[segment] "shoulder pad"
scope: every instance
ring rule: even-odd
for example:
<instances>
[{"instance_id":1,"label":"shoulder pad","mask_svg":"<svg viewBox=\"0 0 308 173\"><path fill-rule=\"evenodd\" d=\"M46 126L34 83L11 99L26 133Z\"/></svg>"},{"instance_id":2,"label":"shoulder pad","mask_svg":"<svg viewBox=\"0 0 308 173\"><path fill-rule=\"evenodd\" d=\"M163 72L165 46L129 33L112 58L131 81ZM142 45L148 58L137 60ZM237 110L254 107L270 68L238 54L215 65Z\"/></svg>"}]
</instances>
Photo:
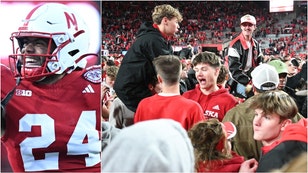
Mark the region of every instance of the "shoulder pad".
<instances>
[{"instance_id":1,"label":"shoulder pad","mask_svg":"<svg viewBox=\"0 0 308 173\"><path fill-rule=\"evenodd\" d=\"M94 83L101 83L102 79L102 77L101 66L97 65L99 66L92 66L84 70L86 71L84 72L83 76L86 80L91 82Z\"/></svg>"}]
</instances>

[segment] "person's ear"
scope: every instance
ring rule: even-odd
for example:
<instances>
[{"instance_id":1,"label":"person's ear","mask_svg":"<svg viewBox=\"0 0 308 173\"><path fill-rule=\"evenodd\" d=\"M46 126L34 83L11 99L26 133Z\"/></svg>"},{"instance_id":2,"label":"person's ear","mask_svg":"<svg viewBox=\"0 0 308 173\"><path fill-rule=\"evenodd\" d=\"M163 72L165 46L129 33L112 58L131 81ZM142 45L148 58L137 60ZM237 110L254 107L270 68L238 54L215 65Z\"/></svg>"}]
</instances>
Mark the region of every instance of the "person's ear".
<instances>
[{"instance_id":1,"label":"person's ear","mask_svg":"<svg viewBox=\"0 0 308 173\"><path fill-rule=\"evenodd\" d=\"M252 85L252 90L255 96L257 94L257 90L253 84Z\"/></svg>"},{"instance_id":2,"label":"person's ear","mask_svg":"<svg viewBox=\"0 0 308 173\"><path fill-rule=\"evenodd\" d=\"M157 75L158 83L162 83L163 80L162 79L160 75L158 73Z\"/></svg>"},{"instance_id":3,"label":"person's ear","mask_svg":"<svg viewBox=\"0 0 308 173\"><path fill-rule=\"evenodd\" d=\"M292 123L292 120L290 119L285 119L287 120L283 120L281 124L281 131L284 131L287 126Z\"/></svg>"},{"instance_id":4,"label":"person's ear","mask_svg":"<svg viewBox=\"0 0 308 173\"><path fill-rule=\"evenodd\" d=\"M220 67L216 67L218 68L215 68L215 75L218 76L220 72Z\"/></svg>"},{"instance_id":5,"label":"person's ear","mask_svg":"<svg viewBox=\"0 0 308 173\"><path fill-rule=\"evenodd\" d=\"M163 17L162 22L163 24L167 24L169 19L167 17Z\"/></svg>"}]
</instances>

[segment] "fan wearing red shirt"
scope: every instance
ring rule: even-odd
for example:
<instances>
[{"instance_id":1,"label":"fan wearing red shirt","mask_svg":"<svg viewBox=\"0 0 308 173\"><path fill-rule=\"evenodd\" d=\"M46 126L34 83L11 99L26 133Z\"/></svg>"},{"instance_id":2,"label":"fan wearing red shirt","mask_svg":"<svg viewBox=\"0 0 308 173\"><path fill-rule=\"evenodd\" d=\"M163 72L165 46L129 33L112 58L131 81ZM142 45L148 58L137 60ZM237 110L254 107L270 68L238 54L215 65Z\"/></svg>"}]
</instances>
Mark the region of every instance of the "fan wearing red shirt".
<instances>
[{"instance_id":1,"label":"fan wearing red shirt","mask_svg":"<svg viewBox=\"0 0 308 173\"><path fill-rule=\"evenodd\" d=\"M228 89L222 86L217 84L217 80L220 70L221 63L220 62L220 58L214 53L205 51L200 53L196 55L192 62L196 77L198 83L194 89L183 93L183 97L193 100L199 103L203 110L204 116L208 118L216 118L221 122L224 116L225 116L226 112L239 103L234 96L229 93Z\"/></svg>"},{"instance_id":2,"label":"fan wearing red shirt","mask_svg":"<svg viewBox=\"0 0 308 173\"><path fill-rule=\"evenodd\" d=\"M139 104L136 111L134 118L134 123L147 120L158 119L163 118L172 119L179 122L187 131L196 123L200 121L205 119L203 112L199 104L194 101L185 98L180 95L179 85L181 70L182 70L181 63L178 57L173 55L163 55L154 59L153 63L157 74L157 78L159 83L161 87L161 92L152 96L143 99Z\"/></svg>"}]
</instances>

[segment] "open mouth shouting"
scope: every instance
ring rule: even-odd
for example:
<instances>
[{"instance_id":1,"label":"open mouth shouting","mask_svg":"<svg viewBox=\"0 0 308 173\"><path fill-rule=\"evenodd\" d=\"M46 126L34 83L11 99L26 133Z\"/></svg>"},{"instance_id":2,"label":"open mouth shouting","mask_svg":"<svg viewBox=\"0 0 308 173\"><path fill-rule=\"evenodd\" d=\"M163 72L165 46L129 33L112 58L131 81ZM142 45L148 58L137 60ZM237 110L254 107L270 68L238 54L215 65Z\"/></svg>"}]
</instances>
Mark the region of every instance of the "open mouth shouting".
<instances>
[{"instance_id":1,"label":"open mouth shouting","mask_svg":"<svg viewBox=\"0 0 308 173\"><path fill-rule=\"evenodd\" d=\"M206 79L204 78L199 78L197 79L200 85L206 85Z\"/></svg>"}]
</instances>

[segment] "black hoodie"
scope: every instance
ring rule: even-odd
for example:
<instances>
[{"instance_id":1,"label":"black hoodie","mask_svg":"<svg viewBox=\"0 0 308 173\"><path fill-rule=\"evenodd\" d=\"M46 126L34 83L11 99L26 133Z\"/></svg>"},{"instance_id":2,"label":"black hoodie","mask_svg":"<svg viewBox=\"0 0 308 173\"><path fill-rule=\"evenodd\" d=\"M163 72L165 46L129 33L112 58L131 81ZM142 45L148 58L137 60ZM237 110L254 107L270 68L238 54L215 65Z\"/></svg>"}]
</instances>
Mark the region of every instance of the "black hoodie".
<instances>
[{"instance_id":1,"label":"black hoodie","mask_svg":"<svg viewBox=\"0 0 308 173\"><path fill-rule=\"evenodd\" d=\"M119 69L115 82L114 87L115 91L117 95L120 99L131 111L135 112L138 105L140 101L144 98L151 96L152 94L149 88L149 84L155 86L156 77L156 73L153 66L152 61L160 55L169 55L174 53L170 44L163 36L158 29L154 28L152 23L148 22L144 22L141 26L137 34L137 38L128 51L124 57Z\"/></svg>"}]
</instances>

